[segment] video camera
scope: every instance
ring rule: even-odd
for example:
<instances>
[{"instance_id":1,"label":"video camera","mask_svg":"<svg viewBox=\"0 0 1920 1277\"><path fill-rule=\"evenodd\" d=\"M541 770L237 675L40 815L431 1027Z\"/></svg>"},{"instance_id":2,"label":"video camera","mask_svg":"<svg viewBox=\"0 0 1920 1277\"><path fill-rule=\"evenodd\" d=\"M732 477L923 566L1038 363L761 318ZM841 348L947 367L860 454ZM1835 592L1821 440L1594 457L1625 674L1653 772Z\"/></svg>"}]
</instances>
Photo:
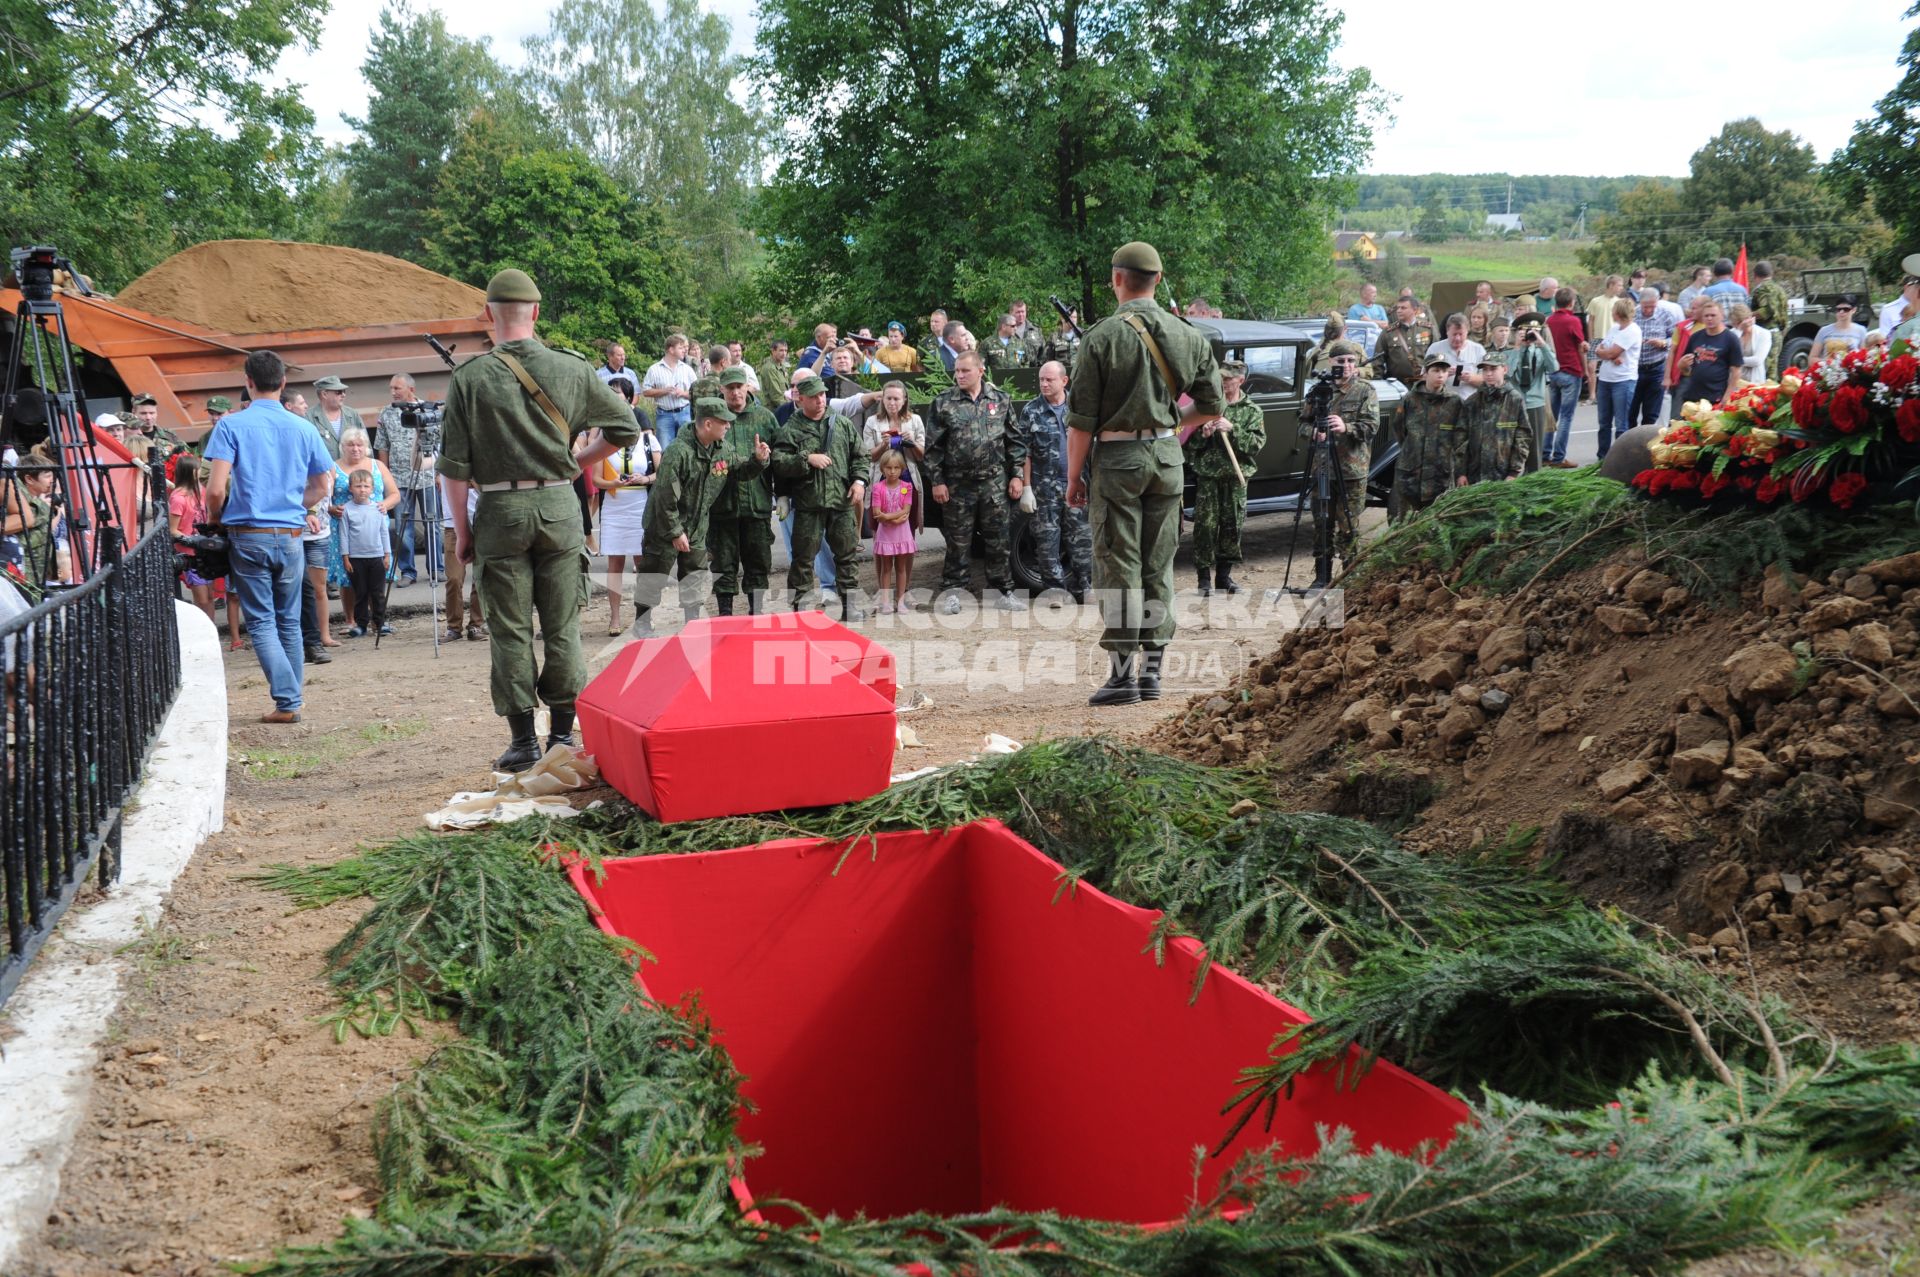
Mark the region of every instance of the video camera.
<instances>
[{"instance_id":1,"label":"video camera","mask_svg":"<svg viewBox=\"0 0 1920 1277\"><path fill-rule=\"evenodd\" d=\"M21 294L26 301L45 303L53 301L57 271L65 271L74 287L80 294L90 296L92 292L69 259L52 246L40 245L23 248L15 248L10 251L10 257Z\"/></svg>"},{"instance_id":2,"label":"video camera","mask_svg":"<svg viewBox=\"0 0 1920 1277\"><path fill-rule=\"evenodd\" d=\"M402 424L405 428L417 430L427 425L427 414L431 412L436 422L444 410L445 401L415 400L398 404Z\"/></svg>"},{"instance_id":3,"label":"video camera","mask_svg":"<svg viewBox=\"0 0 1920 1277\"><path fill-rule=\"evenodd\" d=\"M230 556L230 541L222 524L215 522L203 522L196 524L196 532L192 534L174 534L173 541L181 566L191 568L205 579L212 580L229 575L231 569Z\"/></svg>"}]
</instances>

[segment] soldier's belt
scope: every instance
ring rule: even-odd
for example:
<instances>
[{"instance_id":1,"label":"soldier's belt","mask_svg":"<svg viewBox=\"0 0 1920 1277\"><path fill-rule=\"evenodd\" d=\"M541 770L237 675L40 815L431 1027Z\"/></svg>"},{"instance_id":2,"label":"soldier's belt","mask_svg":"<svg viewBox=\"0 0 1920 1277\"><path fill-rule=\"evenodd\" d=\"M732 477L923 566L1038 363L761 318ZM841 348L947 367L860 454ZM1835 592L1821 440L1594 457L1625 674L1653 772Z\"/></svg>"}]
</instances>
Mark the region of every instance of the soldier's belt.
<instances>
[{"instance_id":1,"label":"soldier's belt","mask_svg":"<svg viewBox=\"0 0 1920 1277\"><path fill-rule=\"evenodd\" d=\"M1171 427L1137 431L1119 430L1101 431L1096 438L1102 442L1115 442L1136 441L1149 438L1154 439L1171 438L1176 433Z\"/></svg>"},{"instance_id":2,"label":"soldier's belt","mask_svg":"<svg viewBox=\"0 0 1920 1277\"><path fill-rule=\"evenodd\" d=\"M513 480L490 483L483 483L472 485L483 493L525 489L532 489L572 485L572 479L539 479L537 480Z\"/></svg>"}]
</instances>

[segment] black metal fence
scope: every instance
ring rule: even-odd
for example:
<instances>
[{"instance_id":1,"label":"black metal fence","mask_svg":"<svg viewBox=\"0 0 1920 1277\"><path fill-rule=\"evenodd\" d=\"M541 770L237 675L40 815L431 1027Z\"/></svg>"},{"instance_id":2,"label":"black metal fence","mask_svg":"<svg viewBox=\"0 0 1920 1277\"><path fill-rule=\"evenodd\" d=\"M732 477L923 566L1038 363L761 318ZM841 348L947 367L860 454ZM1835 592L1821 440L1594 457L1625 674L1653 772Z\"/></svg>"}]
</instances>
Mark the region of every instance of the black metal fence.
<instances>
[{"instance_id":1,"label":"black metal fence","mask_svg":"<svg viewBox=\"0 0 1920 1277\"><path fill-rule=\"evenodd\" d=\"M122 810L139 781L145 757L181 686L174 556L162 505L141 500L131 548L78 585L49 587L40 602L0 623L0 658L5 659L0 766L5 769L0 797L0 886L4 887L5 945L0 950L0 1003L4 1003L60 918L96 871L102 888L119 879ZM10 582L2 586L15 608L26 601ZM164 492L164 477L155 473L151 487ZM0 486L17 482L11 474L0 474Z\"/></svg>"}]
</instances>

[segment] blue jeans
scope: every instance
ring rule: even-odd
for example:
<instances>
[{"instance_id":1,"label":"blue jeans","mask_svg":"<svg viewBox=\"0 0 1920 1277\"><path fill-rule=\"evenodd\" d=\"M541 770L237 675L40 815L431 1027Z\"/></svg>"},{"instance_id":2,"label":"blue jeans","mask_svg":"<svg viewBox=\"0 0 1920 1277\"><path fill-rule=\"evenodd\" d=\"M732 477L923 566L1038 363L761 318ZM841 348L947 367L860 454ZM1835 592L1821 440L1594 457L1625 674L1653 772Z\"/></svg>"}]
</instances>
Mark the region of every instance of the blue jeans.
<instances>
[{"instance_id":1,"label":"blue jeans","mask_svg":"<svg viewBox=\"0 0 1920 1277\"><path fill-rule=\"evenodd\" d=\"M416 528L419 527L429 578L439 574L439 521L437 484L422 488L404 490L394 513L400 522L398 552L395 558L397 576L416 577L414 560Z\"/></svg>"},{"instance_id":2,"label":"blue jeans","mask_svg":"<svg viewBox=\"0 0 1920 1277\"><path fill-rule=\"evenodd\" d=\"M1596 395L1599 418L1598 445L1598 457L1603 460L1609 451L1612 440L1633 427L1632 408L1637 381L1633 380L1597 381Z\"/></svg>"},{"instance_id":3,"label":"blue jeans","mask_svg":"<svg viewBox=\"0 0 1920 1277\"><path fill-rule=\"evenodd\" d=\"M815 578L819 588L838 594L837 567L829 546L824 538L814 560ZM793 538L793 514L789 514L781 523L784 541L790 557L792 552Z\"/></svg>"},{"instance_id":4,"label":"blue jeans","mask_svg":"<svg viewBox=\"0 0 1920 1277\"><path fill-rule=\"evenodd\" d=\"M672 443L680 428L690 423L691 411L689 406L671 410L658 409L656 413L655 424L663 449Z\"/></svg>"},{"instance_id":5,"label":"blue jeans","mask_svg":"<svg viewBox=\"0 0 1920 1277\"><path fill-rule=\"evenodd\" d=\"M1565 460L1574 414L1584 379L1557 368L1549 377L1549 384L1552 406L1558 427L1546 442L1544 460L1551 462Z\"/></svg>"},{"instance_id":6,"label":"blue jeans","mask_svg":"<svg viewBox=\"0 0 1920 1277\"><path fill-rule=\"evenodd\" d=\"M294 536L235 533L230 536L231 582L238 593L247 630L277 709L299 711L303 702L303 672L302 595L308 592L301 540Z\"/></svg>"},{"instance_id":7,"label":"blue jeans","mask_svg":"<svg viewBox=\"0 0 1920 1277\"><path fill-rule=\"evenodd\" d=\"M1664 361L1644 363L1640 366L1628 425L1654 425L1660 422L1665 396L1665 377L1666 367Z\"/></svg>"}]
</instances>

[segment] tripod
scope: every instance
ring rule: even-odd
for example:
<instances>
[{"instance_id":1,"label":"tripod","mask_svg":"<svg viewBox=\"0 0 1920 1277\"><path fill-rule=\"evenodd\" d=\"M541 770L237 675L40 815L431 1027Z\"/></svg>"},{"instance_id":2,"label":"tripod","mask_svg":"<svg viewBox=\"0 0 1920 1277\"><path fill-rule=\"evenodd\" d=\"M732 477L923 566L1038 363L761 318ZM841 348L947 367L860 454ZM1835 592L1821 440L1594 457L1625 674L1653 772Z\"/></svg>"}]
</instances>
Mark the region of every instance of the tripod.
<instances>
[{"instance_id":1,"label":"tripod","mask_svg":"<svg viewBox=\"0 0 1920 1277\"><path fill-rule=\"evenodd\" d=\"M1342 544L1354 544L1358 536L1347 511L1347 478L1337 468L1333 437L1326 423L1334 387L1331 373L1317 374L1315 386L1308 392L1305 405L1309 414L1303 431L1309 439L1310 498L1314 509L1314 547L1315 579L1309 587L1286 586L1288 592L1300 595L1327 588L1331 583L1337 530L1343 527L1347 537ZM1300 521L1308 502L1296 499L1284 581L1290 581L1294 558L1298 548Z\"/></svg>"},{"instance_id":2,"label":"tripod","mask_svg":"<svg viewBox=\"0 0 1920 1277\"><path fill-rule=\"evenodd\" d=\"M100 567L118 562L126 549L123 516L103 463L94 455L92 430L83 425L83 398L79 395L63 308L55 295L55 271L63 269L83 296L92 293L67 259L51 246L14 249L11 255L22 298L17 310L7 368L4 405L7 419L18 425L21 381L31 362L33 384L44 395L49 446L54 455L56 480L69 531L69 543L75 575L84 581Z\"/></svg>"}]
</instances>

